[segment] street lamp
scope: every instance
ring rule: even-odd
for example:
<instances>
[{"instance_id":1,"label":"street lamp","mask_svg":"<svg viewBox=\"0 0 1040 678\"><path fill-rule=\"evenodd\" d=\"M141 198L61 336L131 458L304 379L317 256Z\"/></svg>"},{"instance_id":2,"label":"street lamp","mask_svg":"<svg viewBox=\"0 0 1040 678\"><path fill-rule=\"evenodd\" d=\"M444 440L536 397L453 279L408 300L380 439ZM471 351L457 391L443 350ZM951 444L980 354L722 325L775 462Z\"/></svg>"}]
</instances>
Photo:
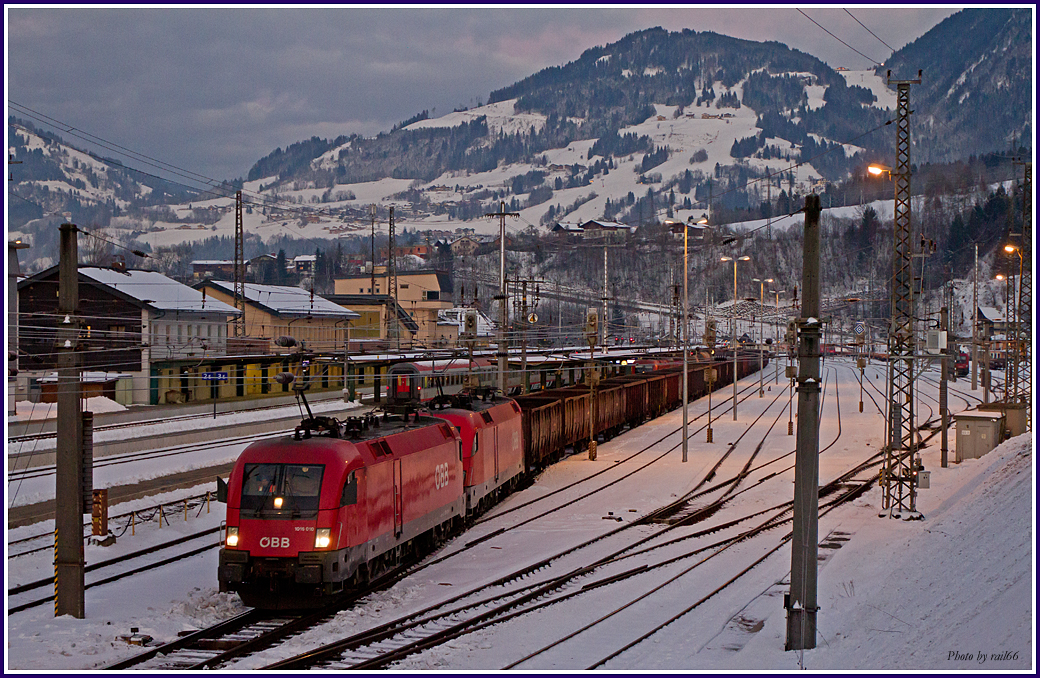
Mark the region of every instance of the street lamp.
<instances>
[{"instance_id":1,"label":"street lamp","mask_svg":"<svg viewBox=\"0 0 1040 678\"><path fill-rule=\"evenodd\" d=\"M753 278L753 281L760 282L760 306L759 319L760 331L759 344L760 364L759 368L760 378L759 398L764 397L763 381L764 359L763 355L764 345L764 330L762 317L764 313L764 286L766 282L771 283L775 281L772 278L764 279Z\"/></svg>"},{"instance_id":2,"label":"street lamp","mask_svg":"<svg viewBox=\"0 0 1040 678\"><path fill-rule=\"evenodd\" d=\"M779 302L780 290L771 290L771 293L776 294L776 328L774 332L773 346L777 347L779 343L779 329L780 325ZM778 360L774 360L775 365L774 376L774 384L778 384ZM777 358L777 349L774 347L774 358Z\"/></svg>"},{"instance_id":3,"label":"street lamp","mask_svg":"<svg viewBox=\"0 0 1040 678\"><path fill-rule=\"evenodd\" d=\"M669 221L665 223L673 233L683 232L683 289L682 332L683 374L682 393L683 424L682 431L682 461L686 462L688 458L688 415L687 411L688 397L688 316L688 246L689 232L691 228L701 230L701 226L680 222ZM702 219L700 223L706 223L707 219Z\"/></svg>"},{"instance_id":4,"label":"street lamp","mask_svg":"<svg viewBox=\"0 0 1040 678\"><path fill-rule=\"evenodd\" d=\"M731 343L733 354L733 420L737 422L737 351L736 328L736 305L738 300L737 293L737 261L750 261L750 256L745 255L740 257L731 257L725 256L721 257L720 261L725 262L732 261L734 268L734 284L733 307L731 311Z\"/></svg>"}]
</instances>

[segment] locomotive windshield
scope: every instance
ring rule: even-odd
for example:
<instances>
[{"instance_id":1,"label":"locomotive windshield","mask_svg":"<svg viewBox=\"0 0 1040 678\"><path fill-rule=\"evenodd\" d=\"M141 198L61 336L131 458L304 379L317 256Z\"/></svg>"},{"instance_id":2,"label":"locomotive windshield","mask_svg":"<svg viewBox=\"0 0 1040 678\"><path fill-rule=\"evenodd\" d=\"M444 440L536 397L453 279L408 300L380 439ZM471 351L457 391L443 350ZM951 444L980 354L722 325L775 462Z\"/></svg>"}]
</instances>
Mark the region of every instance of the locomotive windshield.
<instances>
[{"instance_id":1,"label":"locomotive windshield","mask_svg":"<svg viewBox=\"0 0 1040 678\"><path fill-rule=\"evenodd\" d=\"M252 511L255 517L292 519L317 515L324 465L272 464L247 464L244 468L241 501L241 511Z\"/></svg>"}]
</instances>

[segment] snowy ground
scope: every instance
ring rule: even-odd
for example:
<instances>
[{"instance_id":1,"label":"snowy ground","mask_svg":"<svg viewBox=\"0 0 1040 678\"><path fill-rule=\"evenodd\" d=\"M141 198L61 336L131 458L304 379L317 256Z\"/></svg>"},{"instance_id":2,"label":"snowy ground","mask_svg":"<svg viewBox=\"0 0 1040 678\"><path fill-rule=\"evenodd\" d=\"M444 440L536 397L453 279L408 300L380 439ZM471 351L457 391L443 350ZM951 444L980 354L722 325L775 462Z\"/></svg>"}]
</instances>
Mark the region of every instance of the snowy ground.
<instances>
[{"instance_id":1,"label":"snowy ground","mask_svg":"<svg viewBox=\"0 0 1040 678\"><path fill-rule=\"evenodd\" d=\"M820 518L820 540L837 529L851 537L819 567L818 648L803 653L783 651L786 619L780 596L762 595L790 572L790 551L786 546L720 594L605 665L608 670L928 670L1035 670L1035 480L1031 438L1023 436L1006 442L982 458L940 468L938 436L922 453L932 486L918 495L924 521L910 522L877 518L881 492L876 488L854 503ZM766 461L792 451L795 437L786 435L785 394L773 404L782 385L740 404L738 423L727 412L714 422L714 444L705 444L699 421L691 426L688 463L683 464L676 434L654 448L654 457L675 446L663 459L609 489L417 574L356 609L344 611L328 624L231 668L251 669L449 597L474 580L490 578L619 525L608 514L631 520L694 486L715 460L771 402L770 410L733 451L741 464L772 421L778 421L759 454ZM243 610L234 596L216 592L216 550L153 573L86 590L87 619L55 618L49 605L8 616L6 670L91 671L140 650L115 639L134 627L162 642ZM603 589L487 629L409 659L394 668L402 670L498 670L677 575L696 558ZM678 579L650 598L516 667L528 670L582 670L693 603L767 551L781 535L779 529L749 541ZM870 454L881 443L883 423L870 399L858 413L859 386L849 362L828 360L820 448L836 443L821 455L821 482L826 482ZM574 455L546 471L532 487L505 500L498 513L598 471L608 471L596 481L603 485L646 461L646 454L623 462L636 451L681 426L682 414L677 410L601 446L595 463ZM88 546L88 564L220 522L223 506L215 503L210 513L121 536L114 547ZM726 516L742 515L792 497L790 471L735 499ZM51 554L8 560L7 587L49 576ZM544 501L479 525L441 550L448 554L475 537L546 510ZM8 541L53 529L49 523L8 531ZM927 418L936 388L922 381L922 414ZM840 385L841 436L835 414L834 377ZM706 411L705 401L690 403L690 419ZM743 627L728 623L739 614L752 622ZM967 407L951 390L951 408ZM963 379L954 386L972 399ZM110 513L123 513L133 505L118 505ZM679 549L703 546L699 538ZM871 365L868 380L882 372ZM155 498L132 504L154 506Z\"/></svg>"}]
</instances>

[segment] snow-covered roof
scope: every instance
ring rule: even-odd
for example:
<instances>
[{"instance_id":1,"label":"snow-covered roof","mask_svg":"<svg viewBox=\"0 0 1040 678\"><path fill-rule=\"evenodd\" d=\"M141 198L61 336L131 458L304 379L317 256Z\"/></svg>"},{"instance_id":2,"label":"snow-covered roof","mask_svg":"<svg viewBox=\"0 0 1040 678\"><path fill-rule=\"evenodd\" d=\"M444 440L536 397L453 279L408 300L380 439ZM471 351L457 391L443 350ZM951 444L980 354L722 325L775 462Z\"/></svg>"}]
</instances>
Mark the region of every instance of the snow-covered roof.
<instances>
[{"instance_id":1,"label":"snow-covered roof","mask_svg":"<svg viewBox=\"0 0 1040 678\"><path fill-rule=\"evenodd\" d=\"M438 324L446 323L457 325L461 333L464 329L466 312L475 311L477 315L477 336L487 336L492 334L495 330L495 323L488 318L483 312L478 310L464 307L452 307L454 308L438 310Z\"/></svg>"},{"instance_id":2,"label":"snow-covered roof","mask_svg":"<svg viewBox=\"0 0 1040 678\"><path fill-rule=\"evenodd\" d=\"M117 372L102 372L88 371L80 373L80 381L83 383L101 383L126 378L131 378L132 374ZM58 381L58 372L52 372L37 380L42 383L52 383Z\"/></svg>"},{"instance_id":3,"label":"snow-covered roof","mask_svg":"<svg viewBox=\"0 0 1040 678\"><path fill-rule=\"evenodd\" d=\"M195 260L190 263L193 265L234 265L234 262L231 260Z\"/></svg>"},{"instance_id":4,"label":"snow-covered roof","mask_svg":"<svg viewBox=\"0 0 1040 678\"><path fill-rule=\"evenodd\" d=\"M983 319L992 322L1004 322L1005 319L1002 313L997 309L993 307L979 306L978 310Z\"/></svg>"},{"instance_id":5,"label":"snow-covered roof","mask_svg":"<svg viewBox=\"0 0 1040 678\"><path fill-rule=\"evenodd\" d=\"M244 294L247 301L260 306L281 316L312 317L347 319L358 319L361 315L317 295L312 295L310 291L295 287L266 285L251 283L244 283ZM211 280L206 283L218 287L229 294L234 294L234 286L233 282Z\"/></svg>"},{"instance_id":6,"label":"snow-covered roof","mask_svg":"<svg viewBox=\"0 0 1040 678\"><path fill-rule=\"evenodd\" d=\"M242 314L239 310L229 305L214 299L205 299L200 291L176 281L160 273L153 271L133 270L121 271L104 268L80 267L80 274L135 300L150 308L166 311L201 313L205 312L236 316Z\"/></svg>"},{"instance_id":7,"label":"snow-covered roof","mask_svg":"<svg viewBox=\"0 0 1040 678\"><path fill-rule=\"evenodd\" d=\"M598 220L589 220L581 224L581 228L585 230L596 229L620 231L631 231L634 227L617 222L610 222Z\"/></svg>"}]
</instances>

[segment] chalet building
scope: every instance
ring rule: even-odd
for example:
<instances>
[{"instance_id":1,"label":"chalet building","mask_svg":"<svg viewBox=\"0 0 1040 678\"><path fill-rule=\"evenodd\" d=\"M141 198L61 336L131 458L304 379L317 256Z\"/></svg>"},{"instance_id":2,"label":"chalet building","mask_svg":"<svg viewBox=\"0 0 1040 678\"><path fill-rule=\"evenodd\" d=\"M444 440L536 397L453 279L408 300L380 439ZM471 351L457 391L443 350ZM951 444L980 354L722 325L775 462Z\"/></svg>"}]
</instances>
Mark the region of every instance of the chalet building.
<instances>
[{"instance_id":1,"label":"chalet building","mask_svg":"<svg viewBox=\"0 0 1040 678\"><path fill-rule=\"evenodd\" d=\"M995 333L1003 335L1007 330L1007 324L1004 315L997 309L992 307L978 306L978 320L980 337L987 340L992 339Z\"/></svg>"},{"instance_id":2,"label":"chalet building","mask_svg":"<svg viewBox=\"0 0 1040 678\"><path fill-rule=\"evenodd\" d=\"M428 259L433 247L426 245L416 245L414 246L399 246L394 248L395 257L415 256L425 260ZM379 250L379 257L383 260L387 260L389 249L384 247Z\"/></svg>"},{"instance_id":3,"label":"chalet building","mask_svg":"<svg viewBox=\"0 0 1040 678\"><path fill-rule=\"evenodd\" d=\"M313 255L300 255L295 257L292 261L292 268L297 274L306 275L314 275L317 256L312 254Z\"/></svg>"},{"instance_id":4,"label":"chalet building","mask_svg":"<svg viewBox=\"0 0 1040 678\"><path fill-rule=\"evenodd\" d=\"M557 222L551 227L550 232L554 234L558 240L569 242L575 242L583 238L584 232L580 224L573 222Z\"/></svg>"},{"instance_id":5,"label":"chalet building","mask_svg":"<svg viewBox=\"0 0 1040 678\"><path fill-rule=\"evenodd\" d=\"M453 291L451 277L447 272L432 270L400 272L397 277L398 284L394 297L397 303L417 326L414 339L416 344L422 346L434 346L450 332L449 328L438 328L438 311L453 308L452 297ZM376 266L374 274L352 276L335 280L335 295L370 295L374 297L387 296L390 291L388 287L388 278L385 266ZM387 340L385 330L394 327L386 324L386 314L384 310L382 317L380 340Z\"/></svg>"},{"instance_id":6,"label":"chalet building","mask_svg":"<svg viewBox=\"0 0 1040 678\"><path fill-rule=\"evenodd\" d=\"M579 224L585 239L621 239L626 237L632 232L633 228L627 225L616 222L609 222L597 220L591 220Z\"/></svg>"},{"instance_id":7,"label":"chalet building","mask_svg":"<svg viewBox=\"0 0 1040 678\"><path fill-rule=\"evenodd\" d=\"M450 245L453 257L465 257L472 256L479 248L481 244L478 240L470 236L464 236L457 239Z\"/></svg>"},{"instance_id":8,"label":"chalet building","mask_svg":"<svg viewBox=\"0 0 1040 678\"><path fill-rule=\"evenodd\" d=\"M180 367L227 354L228 322L241 314L236 308L153 271L82 267L78 269L80 366L85 370L129 374L130 387L118 389L134 404L160 403L159 380L163 374L179 372ZM59 326L57 289L59 276L57 265L18 283L18 298L23 327L31 324L34 331L18 337L23 370L30 365L37 379L30 382L30 400L34 397L32 390L40 385L39 379L57 367L56 345Z\"/></svg>"},{"instance_id":9,"label":"chalet building","mask_svg":"<svg viewBox=\"0 0 1040 678\"><path fill-rule=\"evenodd\" d=\"M332 302L307 290L295 287L245 283L243 287L245 312L244 319L244 334L255 348L263 353L277 353L283 351L273 343L279 336L290 336L306 344L309 349L321 353L340 354L346 349L349 333L349 323L360 318L360 314ZM197 284L196 288L207 293L208 297L230 305L235 303L233 282L210 280Z\"/></svg>"},{"instance_id":10,"label":"chalet building","mask_svg":"<svg viewBox=\"0 0 1040 678\"><path fill-rule=\"evenodd\" d=\"M228 278L233 279L234 275L234 261L230 260L197 260L191 262L192 272L192 279L197 280L216 277L219 278Z\"/></svg>"}]
</instances>

